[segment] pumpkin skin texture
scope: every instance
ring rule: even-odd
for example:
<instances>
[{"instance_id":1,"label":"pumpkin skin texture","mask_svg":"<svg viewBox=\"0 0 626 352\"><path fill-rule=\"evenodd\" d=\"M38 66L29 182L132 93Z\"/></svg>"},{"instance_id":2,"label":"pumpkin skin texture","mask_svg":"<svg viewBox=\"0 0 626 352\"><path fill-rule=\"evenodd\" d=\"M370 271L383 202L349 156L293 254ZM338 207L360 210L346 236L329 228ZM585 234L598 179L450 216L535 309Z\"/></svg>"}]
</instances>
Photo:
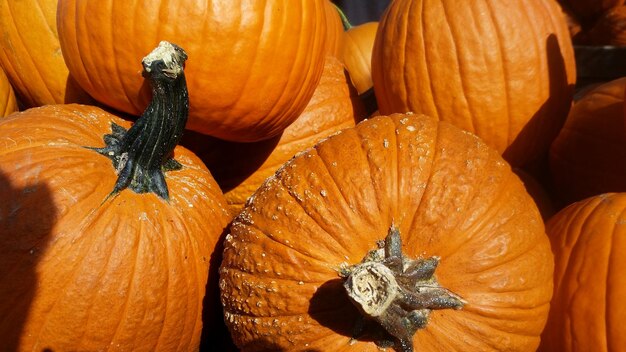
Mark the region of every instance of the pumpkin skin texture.
<instances>
[{"instance_id":1,"label":"pumpkin skin texture","mask_svg":"<svg viewBox=\"0 0 626 352\"><path fill-rule=\"evenodd\" d=\"M378 22L368 22L354 26L345 31L343 43L342 57L348 71L351 79L359 94L363 93L370 89L373 85L371 75L371 62L372 52L378 26Z\"/></svg>"},{"instance_id":2,"label":"pumpkin skin texture","mask_svg":"<svg viewBox=\"0 0 626 352\"><path fill-rule=\"evenodd\" d=\"M549 146L561 127L569 109L576 77L574 55L567 25L556 2L552 0L504 1L500 0L468 1L463 2L448 0L393 0L381 19L374 46L372 60L372 77L380 114L411 111L449 122L482 138L486 143L500 152L509 163L516 167L526 167L544 158Z\"/></svg>"},{"instance_id":3,"label":"pumpkin skin texture","mask_svg":"<svg viewBox=\"0 0 626 352\"><path fill-rule=\"evenodd\" d=\"M344 29L341 17L337 9L331 0L326 0L325 3L326 16L328 29L327 39L328 53L329 54L338 58L341 58L340 52L341 50L344 33Z\"/></svg>"},{"instance_id":4,"label":"pumpkin skin texture","mask_svg":"<svg viewBox=\"0 0 626 352\"><path fill-rule=\"evenodd\" d=\"M289 161L259 188L234 220L226 237L224 255L220 271L220 286L226 321L234 341L241 350L325 350L379 351L371 335L350 341L359 313L347 298L338 272L343 265L357 263L385 237L391 223L399 229L405 253L412 258L440 256L440 263L435 274L440 284L468 302L462 310L432 310L427 327L416 332L413 341L416 351L448 351L489 350L526 351L536 349L547 315L552 289L552 256L539 212L519 179L499 155L476 137L449 124L421 115L394 114L372 118L327 139Z\"/></svg>"},{"instance_id":5,"label":"pumpkin skin texture","mask_svg":"<svg viewBox=\"0 0 626 352\"><path fill-rule=\"evenodd\" d=\"M0 6L0 66L3 67L19 98L23 108L35 107L50 104L73 103L93 103L92 99L76 82L70 75L61 53L56 24L57 1L48 0L40 1L29 0L23 1L1 0Z\"/></svg>"},{"instance_id":6,"label":"pumpkin skin texture","mask_svg":"<svg viewBox=\"0 0 626 352\"><path fill-rule=\"evenodd\" d=\"M111 133L111 122L127 128L129 123L98 108L71 104L29 109L0 121L0 175L8 182L0 182L0 333L4 348L9 341L9 350L28 351L48 349L58 351L131 350L138 351L188 351L196 349L200 341L202 306L212 253L224 228L230 220L223 195L207 169L195 155L180 146L175 149L174 158L184 166L181 170L166 172L166 178L170 193L168 202L151 193L138 194L128 189L110 197L117 176L110 159L84 146L102 147L104 134Z\"/></svg>"},{"instance_id":7,"label":"pumpkin skin texture","mask_svg":"<svg viewBox=\"0 0 626 352\"><path fill-rule=\"evenodd\" d=\"M550 155L550 168L555 189L559 197L567 204L603 193L614 192L626 192L626 131L624 127L624 98L626 83L626 78L621 78L601 85L588 92L576 102L571 111L563 128L551 146Z\"/></svg>"},{"instance_id":8,"label":"pumpkin skin texture","mask_svg":"<svg viewBox=\"0 0 626 352\"><path fill-rule=\"evenodd\" d=\"M284 163L301 151L311 147L321 140L345 128L352 127L364 117L364 108L355 91L349 82L343 65L336 57L328 56L320 82L303 113L278 137L265 141L253 143L239 143L215 140L208 144L203 140L195 142L196 148L189 146L194 152L198 147L206 149L196 153L205 163L224 192L227 200L232 209L237 212L241 209L249 196ZM239 160L235 164L232 160Z\"/></svg>"},{"instance_id":9,"label":"pumpkin skin texture","mask_svg":"<svg viewBox=\"0 0 626 352\"><path fill-rule=\"evenodd\" d=\"M542 337L540 351L552 352L599 351L597 352L620 351L626 346L626 329L623 322L623 318L626 311L626 304L623 299L626 295L626 279L622 271L626 256L626 193L607 193L582 200L570 205L558 213L546 223L546 229L551 241L553 251L555 255L555 290L548 322Z\"/></svg>"},{"instance_id":10,"label":"pumpkin skin texture","mask_svg":"<svg viewBox=\"0 0 626 352\"><path fill-rule=\"evenodd\" d=\"M187 82L190 98L188 129L226 140L249 142L267 139L278 135L303 111L320 78L328 48L326 41L328 27L325 0L229 0L188 2L149 0L137 2L60 0L58 7L58 28L62 51L70 71L82 87L100 102L124 112L135 115L143 111L149 96L147 88L142 90L143 79L136 64L159 40L167 40L185 48L191 58L186 62Z\"/></svg>"},{"instance_id":11,"label":"pumpkin skin texture","mask_svg":"<svg viewBox=\"0 0 626 352\"><path fill-rule=\"evenodd\" d=\"M1 67L0 69L0 117L6 116L18 110L17 101L13 89Z\"/></svg>"}]
</instances>

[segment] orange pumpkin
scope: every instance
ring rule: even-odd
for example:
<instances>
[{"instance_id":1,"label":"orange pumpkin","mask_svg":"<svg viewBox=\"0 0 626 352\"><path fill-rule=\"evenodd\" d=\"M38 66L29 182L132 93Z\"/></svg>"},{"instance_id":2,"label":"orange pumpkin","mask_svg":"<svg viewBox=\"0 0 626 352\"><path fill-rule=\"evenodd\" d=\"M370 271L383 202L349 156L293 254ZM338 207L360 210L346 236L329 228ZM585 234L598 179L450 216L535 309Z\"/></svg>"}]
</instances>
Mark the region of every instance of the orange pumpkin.
<instances>
[{"instance_id":1,"label":"orange pumpkin","mask_svg":"<svg viewBox=\"0 0 626 352\"><path fill-rule=\"evenodd\" d=\"M545 352L622 351L626 343L626 327L622 321L626 312L626 277L622 271L626 254L626 193L607 193L582 200L569 206L555 215L546 225L555 257L555 268L554 279L555 289L547 326L543 333L540 351Z\"/></svg>"},{"instance_id":2,"label":"orange pumpkin","mask_svg":"<svg viewBox=\"0 0 626 352\"><path fill-rule=\"evenodd\" d=\"M72 103L91 103L92 99L80 87L69 74L68 69L61 53L56 24L57 0L36 1L32 0L21 1L1 0L0 5L0 59L0 66L3 67L23 105L26 108L49 104Z\"/></svg>"},{"instance_id":3,"label":"orange pumpkin","mask_svg":"<svg viewBox=\"0 0 626 352\"><path fill-rule=\"evenodd\" d=\"M70 71L82 87L100 102L127 113L139 115L149 98L148 89L142 89L143 80L136 62L160 40L168 40L186 48L191 58L187 63L188 83L190 98L189 129L223 139L244 142L263 140L279 135L304 109L320 79L327 50L326 38L328 30L326 0L273 0L263 1L241 0L198 1L192 2L149 0L138 2L60 0L58 8L58 28L62 51Z\"/></svg>"},{"instance_id":4,"label":"orange pumpkin","mask_svg":"<svg viewBox=\"0 0 626 352\"><path fill-rule=\"evenodd\" d=\"M13 89L6 76L3 70L0 67L0 117L6 116L18 110L17 102L15 96Z\"/></svg>"},{"instance_id":5,"label":"orange pumpkin","mask_svg":"<svg viewBox=\"0 0 626 352\"><path fill-rule=\"evenodd\" d=\"M519 179L497 152L485 145L480 139L449 124L421 115L396 114L372 118L327 139L289 161L257 190L231 225L220 270L220 286L226 321L234 341L241 350L378 351L384 346L406 351L413 345L416 351L530 351L536 348L547 316L552 290L553 259L539 212ZM355 273L366 274L368 266L384 280L373 280ZM379 324L360 318L363 313ZM381 303L380 309L371 309L377 301Z\"/></svg>"},{"instance_id":6,"label":"orange pumpkin","mask_svg":"<svg viewBox=\"0 0 626 352\"><path fill-rule=\"evenodd\" d=\"M265 141L253 143L239 143L217 140L207 141L196 136L192 136L190 148L200 156L212 173L224 192L230 206L236 211L240 210L249 196L284 163L301 151L312 146L321 140L345 128L351 127L364 117L364 109L354 89L349 83L342 63L336 57L328 56L320 82L303 113L278 137Z\"/></svg>"},{"instance_id":7,"label":"orange pumpkin","mask_svg":"<svg viewBox=\"0 0 626 352\"><path fill-rule=\"evenodd\" d=\"M552 145L550 152L550 168L555 189L562 200L567 204L603 193L612 192L626 192L626 130L624 126L624 97L626 90L626 78L621 78L596 87L580 98L573 107L564 126Z\"/></svg>"},{"instance_id":8,"label":"orange pumpkin","mask_svg":"<svg viewBox=\"0 0 626 352\"><path fill-rule=\"evenodd\" d=\"M537 163L546 153L550 144L563 124L570 106L576 75L573 49L567 26L557 2L550 0L514 1L493 0L481 1L455 1L393 0L380 21L372 58L372 76L379 109L382 114L411 111L428 115L449 122L482 138L486 143L500 152L513 166L522 167Z\"/></svg>"},{"instance_id":9,"label":"orange pumpkin","mask_svg":"<svg viewBox=\"0 0 626 352\"><path fill-rule=\"evenodd\" d=\"M340 58L340 51L342 46L343 36L344 30L342 20L338 10L331 0L325 0L325 5L327 25L327 39L328 53L336 57Z\"/></svg>"},{"instance_id":10,"label":"orange pumpkin","mask_svg":"<svg viewBox=\"0 0 626 352\"><path fill-rule=\"evenodd\" d=\"M144 115L127 131L129 123L96 107L81 105L50 105L17 113L0 121L0 339L3 349L13 351L99 351L103 350L164 351L190 351L198 348L202 326L203 299L215 247L230 218L223 195L207 169L196 156L184 148L174 147L185 121L187 100L180 63L169 65L174 61L148 56L145 64L155 95Z\"/></svg>"},{"instance_id":11,"label":"orange pumpkin","mask_svg":"<svg viewBox=\"0 0 626 352\"><path fill-rule=\"evenodd\" d=\"M351 80L360 95L371 89L373 85L371 75L371 62L372 52L378 26L378 22L367 22L356 26L352 26L346 30L344 35L341 55L344 63L350 75Z\"/></svg>"}]
</instances>

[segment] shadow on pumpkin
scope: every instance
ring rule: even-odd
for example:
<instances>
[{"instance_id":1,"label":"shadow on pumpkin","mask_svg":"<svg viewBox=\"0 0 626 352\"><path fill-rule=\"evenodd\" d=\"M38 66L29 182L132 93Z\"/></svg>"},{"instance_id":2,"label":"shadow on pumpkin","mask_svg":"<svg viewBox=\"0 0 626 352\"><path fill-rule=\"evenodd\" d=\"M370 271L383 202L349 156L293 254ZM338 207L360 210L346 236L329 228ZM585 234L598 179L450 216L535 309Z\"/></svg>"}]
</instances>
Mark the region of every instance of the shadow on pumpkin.
<instances>
[{"instance_id":1,"label":"shadow on pumpkin","mask_svg":"<svg viewBox=\"0 0 626 352\"><path fill-rule=\"evenodd\" d=\"M260 168L274 150L280 141L281 135L264 141L249 143L244 143L232 142L220 139L189 130L186 130L182 138L181 145L189 149L197 155L205 164L223 191L226 192L231 190L237 186Z\"/></svg>"},{"instance_id":2,"label":"shadow on pumpkin","mask_svg":"<svg viewBox=\"0 0 626 352\"><path fill-rule=\"evenodd\" d=\"M2 351L19 351L20 341L38 285L37 267L40 259L45 252L51 239L51 231L55 223L58 212L54 204L50 187L42 182L29 183L24 187L19 187L11 183L11 179L0 171L0 342Z\"/></svg>"},{"instance_id":3,"label":"shadow on pumpkin","mask_svg":"<svg viewBox=\"0 0 626 352\"><path fill-rule=\"evenodd\" d=\"M337 334L350 338L354 338L361 342L374 342L392 339L383 329L379 324L373 321L365 321L361 319L361 314L349 299L343 286L344 279L334 279L326 282L319 287L311 299L308 314L321 325L333 331Z\"/></svg>"},{"instance_id":4,"label":"shadow on pumpkin","mask_svg":"<svg viewBox=\"0 0 626 352\"><path fill-rule=\"evenodd\" d=\"M519 167L530 173L548 189L552 189L549 184L548 159L548 154L551 143L556 138L566 119L572 102L574 91L574 84L568 84L568 77L565 63L557 37L552 33L546 40L546 49L548 72L550 72L549 85L549 94L547 99L522 129L516 137L503 153L503 157L515 167Z\"/></svg>"},{"instance_id":5,"label":"shadow on pumpkin","mask_svg":"<svg viewBox=\"0 0 626 352\"><path fill-rule=\"evenodd\" d=\"M225 236L228 234L228 227L223 232L210 259L210 267L209 275L206 287L206 293L203 302L203 312L202 316L203 324L200 347L200 351L207 351L234 352L238 351L237 347L233 343L224 321L224 316L220 299L219 280L219 267L222 260L223 254Z\"/></svg>"}]
</instances>

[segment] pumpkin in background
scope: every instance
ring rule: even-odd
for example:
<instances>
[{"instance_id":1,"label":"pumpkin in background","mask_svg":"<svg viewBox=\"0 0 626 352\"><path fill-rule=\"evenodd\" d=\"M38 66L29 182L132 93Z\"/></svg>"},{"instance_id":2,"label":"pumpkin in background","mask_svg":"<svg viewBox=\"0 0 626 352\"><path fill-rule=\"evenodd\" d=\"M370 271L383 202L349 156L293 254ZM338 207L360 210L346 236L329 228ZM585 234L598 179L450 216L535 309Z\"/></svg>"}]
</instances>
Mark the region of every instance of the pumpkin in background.
<instances>
[{"instance_id":1,"label":"pumpkin in background","mask_svg":"<svg viewBox=\"0 0 626 352\"><path fill-rule=\"evenodd\" d=\"M570 106L576 75L573 49L567 25L555 0L506 1L502 0L472 1L455 1L393 0L380 21L372 55L372 77L380 114L411 111L424 114L449 122L482 138L486 143L500 152L508 162L517 167L533 166L545 156L550 144L563 124Z\"/></svg>"},{"instance_id":2,"label":"pumpkin in background","mask_svg":"<svg viewBox=\"0 0 626 352\"><path fill-rule=\"evenodd\" d=\"M356 26L352 26L345 31L342 49L342 57L350 76L351 80L359 94L363 94L373 86L371 75L371 62L372 52L378 26L378 22L367 22Z\"/></svg>"},{"instance_id":3,"label":"pumpkin in background","mask_svg":"<svg viewBox=\"0 0 626 352\"><path fill-rule=\"evenodd\" d=\"M595 22L591 28L582 33L582 39L581 44L600 46L606 45L619 46L626 46L626 6L619 6L608 10L601 15Z\"/></svg>"},{"instance_id":4,"label":"pumpkin in background","mask_svg":"<svg viewBox=\"0 0 626 352\"><path fill-rule=\"evenodd\" d=\"M625 0L562 0L563 4L569 5L578 17L584 21L587 22L591 21L592 22L599 17L604 13L612 8L617 7L624 5Z\"/></svg>"},{"instance_id":5,"label":"pumpkin in background","mask_svg":"<svg viewBox=\"0 0 626 352\"><path fill-rule=\"evenodd\" d=\"M146 58L146 66L155 85L155 96L145 114L127 131L129 123L96 107L83 105L51 105L27 110L0 120L0 180L0 240L0 339L4 349L14 351L98 351L102 350L165 351L191 351L198 348L202 326L203 299L211 265L216 264L213 251L230 219L223 194L207 169L195 155L184 148L174 147L186 119L185 107L188 103L179 60Z\"/></svg>"},{"instance_id":6,"label":"pumpkin in background","mask_svg":"<svg viewBox=\"0 0 626 352\"><path fill-rule=\"evenodd\" d=\"M229 205L236 211L240 210L249 196L261 185L266 178L274 174L277 169L296 154L312 146L321 140L345 128L353 126L364 117L364 109L354 89L349 82L342 64L336 57L328 56L321 79L312 97L303 113L279 136L269 140L253 143L239 143L216 140L207 141L199 136L193 136L187 139L192 145L185 144L203 160L224 192Z\"/></svg>"},{"instance_id":7,"label":"pumpkin in background","mask_svg":"<svg viewBox=\"0 0 626 352\"><path fill-rule=\"evenodd\" d=\"M326 53L329 49L326 42L328 28L326 0L271 0L265 1L239 0L198 1L192 2L149 0L137 2L60 0L58 7L58 28L62 51L70 71L82 87L100 102L127 113L139 115L149 98L148 89L142 89L143 82L137 62L160 40L168 40L185 48L191 58L186 65L190 98L189 129L223 139L244 142L263 140L278 135L303 111L321 76Z\"/></svg>"},{"instance_id":8,"label":"pumpkin in background","mask_svg":"<svg viewBox=\"0 0 626 352\"><path fill-rule=\"evenodd\" d=\"M0 67L0 117L6 116L18 110L17 102L15 96L13 89L4 72Z\"/></svg>"},{"instance_id":9,"label":"pumpkin in background","mask_svg":"<svg viewBox=\"0 0 626 352\"><path fill-rule=\"evenodd\" d=\"M540 351L545 352L622 351L626 343L626 326L623 321L626 310L626 277L623 272L626 259L626 193L608 193L588 198L570 205L555 215L546 225L546 230L550 238L555 258L555 266L554 279L555 289L547 326L543 333Z\"/></svg>"},{"instance_id":10,"label":"pumpkin in background","mask_svg":"<svg viewBox=\"0 0 626 352\"><path fill-rule=\"evenodd\" d=\"M614 192L626 192L626 135L624 111L624 97L626 90L626 78L621 78L603 84L589 91L574 104L565 124L551 147L550 154L550 170L554 183L555 191L565 204L580 200L603 193Z\"/></svg>"},{"instance_id":11,"label":"pumpkin in background","mask_svg":"<svg viewBox=\"0 0 626 352\"><path fill-rule=\"evenodd\" d=\"M9 78L24 108L39 106L48 104L71 103L75 102L84 103L91 103L92 99L80 87L70 75L61 52L56 25L56 19L57 1L49 0L38 1L30 0L23 1L4 0L0 2L0 57L0 64Z\"/></svg>"},{"instance_id":12,"label":"pumpkin in background","mask_svg":"<svg viewBox=\"0 0 626 352\"><path fill-rule=\"evenodd\" d=\"M257 190L233 222L225 242L224 256L220 270L220 286L226 321L234 341L241 350L377 351L395 341L396 350L409 351L412 343L417 351L530 351L536 348L547 317L552 289L553 259L539 212L520 180L496 151L486 146L480 139L449 124L421 115L395 115L370 118L327 139L289 161ZM359 319L364 309L354 307L347 285L361 262L364 266L370 259L394 267L380 270L395 273L386 283L367 281L361 287L365 296L369 287L386 289L378 301L374 296L368 303L389 303L390 311L380 310L371 314L381 325ZM420 307L403 318L402 296L408 307ZM386 291L400 281L404 294ZM426 295L432 304L410 298ZM416 329L415 336L394 329ZM424 280L427 288L421 284L413 286L415 280ZM389 333L383 332L381 326L390 326ZM457 309L435 310L444 306Z\"/></svg>"}]
</instances>

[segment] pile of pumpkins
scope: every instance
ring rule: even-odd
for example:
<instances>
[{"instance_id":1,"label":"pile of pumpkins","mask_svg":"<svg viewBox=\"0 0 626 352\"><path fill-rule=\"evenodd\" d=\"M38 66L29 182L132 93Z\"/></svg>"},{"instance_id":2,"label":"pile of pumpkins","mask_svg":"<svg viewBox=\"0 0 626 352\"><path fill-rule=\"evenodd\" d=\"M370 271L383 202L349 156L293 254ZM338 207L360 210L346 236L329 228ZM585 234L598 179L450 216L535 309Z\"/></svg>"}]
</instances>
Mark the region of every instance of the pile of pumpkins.
<instances>
[{"instance_id":1,"label":"pile of pumpkins","mask_svg":"<svg viewBox=\"0 0 626 352\"><path fill-rule=\"evenodd\" d=\"M626 329L620 319L626 312L626 277L618 271L626 261L626 182L625 77L597 86L575 102L576 66L569 8L590 15L589 4L622 7L623 1L500 0L462 1L392 0L380 21L353 26L330 0L222 0L201 2L156 1L0 0L0 230L0 349L12 351L421 351L615 351L626 346Z\"/></svg>"}]
</instances>

